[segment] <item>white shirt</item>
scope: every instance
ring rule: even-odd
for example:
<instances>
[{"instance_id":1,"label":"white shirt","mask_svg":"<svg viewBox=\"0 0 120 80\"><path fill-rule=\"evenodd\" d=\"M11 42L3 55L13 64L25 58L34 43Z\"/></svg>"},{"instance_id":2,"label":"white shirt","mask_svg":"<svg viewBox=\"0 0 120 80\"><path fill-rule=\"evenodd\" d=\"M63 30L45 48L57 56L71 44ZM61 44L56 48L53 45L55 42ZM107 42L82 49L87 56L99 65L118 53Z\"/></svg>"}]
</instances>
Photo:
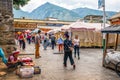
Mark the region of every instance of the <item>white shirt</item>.
<instances>
[{"instance_id":1,"label":"white shirt","mask_svg":"<svg viewBox=\"0 0 120 80\"><path fill-rule=\"evenodd\" d=\"M74 45L79 45L80 40L78 39L74 39Z\"/></svg>"}]
</instances>

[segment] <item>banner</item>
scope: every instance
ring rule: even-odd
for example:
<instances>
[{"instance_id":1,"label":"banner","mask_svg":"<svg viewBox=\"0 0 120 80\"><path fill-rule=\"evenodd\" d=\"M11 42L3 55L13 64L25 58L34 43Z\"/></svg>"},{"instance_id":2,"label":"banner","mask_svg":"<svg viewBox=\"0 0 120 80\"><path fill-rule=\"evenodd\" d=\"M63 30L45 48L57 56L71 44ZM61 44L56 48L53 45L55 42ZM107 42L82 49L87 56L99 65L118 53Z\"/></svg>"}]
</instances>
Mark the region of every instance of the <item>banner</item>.
<instances>
[{"instance_id":1,"label":"banner","mask_svg":"<svg viewBox=\"0 0 120 80\"><path fill-rule=\"evenodd\" d=\"M98 9L104 7L104 0L98 0Z\"/></svg>"}]
</instances>

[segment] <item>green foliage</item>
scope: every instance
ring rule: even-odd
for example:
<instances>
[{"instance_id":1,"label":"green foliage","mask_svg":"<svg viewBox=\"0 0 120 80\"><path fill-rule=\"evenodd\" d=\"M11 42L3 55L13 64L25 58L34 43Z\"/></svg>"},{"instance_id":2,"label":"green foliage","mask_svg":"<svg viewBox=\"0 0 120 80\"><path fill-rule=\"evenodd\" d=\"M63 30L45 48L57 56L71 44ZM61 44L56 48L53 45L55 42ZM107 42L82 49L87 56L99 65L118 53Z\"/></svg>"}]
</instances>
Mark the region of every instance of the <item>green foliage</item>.
<instances>
[{"instance_id":1,"label":"green foliage","mask_svg":"<svg viewBox=\"0 0 120 80\"><path fill-rule=\"evenodd\" d=\"M27 4L29 2L27 1L31 1L29 0L13 0L13 7L16 9L20 9L20 6L23 6Z\"/></svg>"}]
</instances>

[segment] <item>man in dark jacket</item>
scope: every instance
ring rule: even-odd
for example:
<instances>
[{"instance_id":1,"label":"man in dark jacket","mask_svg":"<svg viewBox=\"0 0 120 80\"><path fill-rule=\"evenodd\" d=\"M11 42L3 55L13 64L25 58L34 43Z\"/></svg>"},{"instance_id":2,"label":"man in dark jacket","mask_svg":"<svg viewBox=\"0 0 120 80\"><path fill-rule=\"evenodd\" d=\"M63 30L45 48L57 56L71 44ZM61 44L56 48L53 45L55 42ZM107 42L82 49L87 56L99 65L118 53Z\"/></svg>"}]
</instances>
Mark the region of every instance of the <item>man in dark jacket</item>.
<instances>
[{"instance_id":1,"label":"man in dark jacket","mask_svg":"<svg viewBox=\"0 0 120 80\"><path fill-rule=\"evenodd\" d=\"M67 34L65 34L66 39L64 41L64 63L63 63L65 68L66 66L67 68L67 58L69 57L71 65L73 65L73 69L75 69L75 65L72 55L72 42L73 41L69 40L69 35Z\"/></svg>"},{"instance_id":2,"label":"man in dark jacket","mask_svg":"<svg viewBox=\"0 0 120 80\"><path fill-rule=\"evenodd\" d=\"M56 39L53 33L51 37L51 43L53 51L54 49L54 47L56 42L55 38Z\"/></svg>"}]
</instances>

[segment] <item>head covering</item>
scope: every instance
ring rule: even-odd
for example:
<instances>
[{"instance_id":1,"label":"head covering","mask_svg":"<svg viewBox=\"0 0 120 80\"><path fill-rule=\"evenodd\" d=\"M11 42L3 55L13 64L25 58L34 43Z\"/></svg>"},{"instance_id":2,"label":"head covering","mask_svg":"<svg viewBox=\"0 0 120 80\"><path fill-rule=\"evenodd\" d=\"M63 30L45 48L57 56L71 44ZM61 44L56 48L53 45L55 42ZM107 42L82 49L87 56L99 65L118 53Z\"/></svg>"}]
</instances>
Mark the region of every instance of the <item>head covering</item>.
<instances>
[{"instance_id":1,"label":"head covering","mask_svg":"<svg viewBox=\"0 0 120 80\"><path fill-rule=\"evenodd\" d=\"M11 52L14 54L12 55L18 54L21 52L18 50L16 51Z\"/></svg>"},{"instance_id":2,"label":"head covering","mask_svg":"<svg viewBox=\"0 0 120 80\"><path fill-rule=\"evenodd\" d=\"M67 34L64 35L66 36L64 37L69 38L69 35Z\"/></svg>"},{"instance_id":3,"label":"head covering","mask_svg":"<svg viewBox=\"0 0 120 80\"><path fill-rule=\"evenodd\" d=\"M69 34L67 30L65 33L66 34L64 34L66 38L69 38Z\"/></svg>"},{"instance_id":4,"label":"head covering","mask_svg":"<svg viewBox=\"0 0 120 80\"><path fill-rule=\"evenodd\" d=\"M41 33L41 30L38 30L38 33Z\"/></svg>"}]
</instances>

